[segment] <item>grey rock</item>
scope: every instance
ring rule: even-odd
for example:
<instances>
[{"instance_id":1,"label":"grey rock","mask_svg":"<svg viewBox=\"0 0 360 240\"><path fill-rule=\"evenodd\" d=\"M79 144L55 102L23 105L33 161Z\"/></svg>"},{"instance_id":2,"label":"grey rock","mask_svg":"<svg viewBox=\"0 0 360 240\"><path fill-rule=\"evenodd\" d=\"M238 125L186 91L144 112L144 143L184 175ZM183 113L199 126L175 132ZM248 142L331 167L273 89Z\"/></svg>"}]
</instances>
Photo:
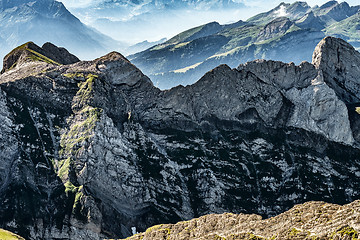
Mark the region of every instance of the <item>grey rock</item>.
<instances>
[{"instance_id":1,"label":"grey rock","mask_svg":"<svg viewBox=\"0 0 360 240\"><path fill-rule=\"evenodd\" d=\"M324 83L322 74L315 78L312 84L306 88L300 89L292 88L285 93L289 100L294 103L295 106L293 114L289 120L288 125L325 135L329 139L351 145L354 141L350 125L350 123L346 106L337 96L333 89L329 87Z\"/></svg>"},{"instance_id":2,"label":"grey rock","mask_svg":"<svg viewBox=\"0 0 360 240\"><path fill-rule=\"evenodd\" d=\"M277 36L280 36L286 33L286 31L294 24L286 17L281 17L277 18L272 21L264 26L264 29L259 32L257 41L262 41L266 40L271 39Z\"/></svg>"},{"instance_id":3,"label":"grey rock","mask_svg":"<svg viewBox=\"0 0 360 240\"><path fill-rule=\"evenodd\" d=\"M314 65L303 61L299 66L275 61L256 60L232 69L226 65L221 65L206 74L195 84L185 87L181 86L165 91L157 89L145 75L120 54L114 52L98 59L59 66L47 61L26 62L0 76L0 120L5 123L0 126L0 146L8 150L0 152L0 227L11 230L29 239L49 239L54 238L87 239L116 238L129 236L134 226L139 232L154 224L186 220L206 214L227 212L256 213L266 216L272 216L290 208L295 204L316 199L339 203L350 202L360 197L360 155L358 131L360 124L337 89L329 84L332 74L337 74L324 60L331 59L331 49L342 48L342 56L358 56L356 52L341 41L333 39L325 49L322 41L317 49ZM342 91L357 96L356 83ZM348 76L353 76L352 70L357 68L349 68ZM360 62L356 57L351 59L355 64ZM348 61L340 61L347 67Z\"/></svg>"},{"instance_id":4,"label":"grey rock","mask_svg":"<svg viewBox=\"0 0 360 240\"><path fill-rule=\"evenodd\" d=\"M359 80L360 68L357 63L360 59L360 53L354 50L352 46L339 38L327 37L320 42L315 49L312 62L317 68L323 72L324 76L324 80L329 86L335 90L340 99L347 103L355 103L359 102Z\"/></svg>"},{"instance_id":5,"label":"grey rock","mask_svg":"<svg viewBox=\"0 0 360 240\"><path fill-rule=\"evenodd\" d=\"M247 70L253 72L263 81L278 86L279 90L294 106L293 112L288 121L287 125L303 129L321 134L334 141L350 144L354 142L353 138L346 106L343 102L339 100L335 92L324 83L322 72L318 72L311 64L304 62L297 67L293 63L287 64L280 62L257 60L238 67L239 70ZM265 109L267 112L275 106L268 105Z\"/></svg>"},{"instance_id":6,"label":"grey rock","mask_svg":"<svg viewBox=\"0 0 360 240\"><path fill-rule=\"evenodd\" d=\"M295 22L297 26L298 26L302 28L310 28L318 30L324 29L326 24L325 23L325 22L321 20L317 15L316 17L313 11L311 11L308 13L303 17L299 19Z\"/></svg>"}]
</instances>

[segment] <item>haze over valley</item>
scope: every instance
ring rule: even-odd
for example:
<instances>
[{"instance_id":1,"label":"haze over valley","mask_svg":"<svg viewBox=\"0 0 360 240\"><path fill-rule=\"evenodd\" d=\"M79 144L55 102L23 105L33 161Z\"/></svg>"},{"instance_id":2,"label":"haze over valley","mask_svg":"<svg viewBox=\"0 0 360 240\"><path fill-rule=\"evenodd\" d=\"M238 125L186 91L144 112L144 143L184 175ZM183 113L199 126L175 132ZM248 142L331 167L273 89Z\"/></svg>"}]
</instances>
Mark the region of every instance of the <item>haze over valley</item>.
<instances>
[{"instance_id":1,"label":"haze over valley","mask_svg":"<svg viewBox=\"0 0 360 240\"><path fill-rule=\"evenodd\" d=\"M245 20L261 12L274 8L282 2L292 3L296 1L285 1L277 0L273 1L255 0L230 0L193 1L189 0L173 1L147 0L133 1L115 0L111 1L107 0L85 0L81 1L73 0L63 0L63 2L68 9L83 22L95 28L99 31L110 36L115 39L132 45L146 40L152 42L165 38L169 39L179 33L188 29L210 22L216 21L222 24L227 24L236 22L240 20ZM316 5L321 5L327 2L326 0L312 0L306 2L312 7ZM346 1L351 5L360 5L357 0Z\"/></svg>"}]
</instances>

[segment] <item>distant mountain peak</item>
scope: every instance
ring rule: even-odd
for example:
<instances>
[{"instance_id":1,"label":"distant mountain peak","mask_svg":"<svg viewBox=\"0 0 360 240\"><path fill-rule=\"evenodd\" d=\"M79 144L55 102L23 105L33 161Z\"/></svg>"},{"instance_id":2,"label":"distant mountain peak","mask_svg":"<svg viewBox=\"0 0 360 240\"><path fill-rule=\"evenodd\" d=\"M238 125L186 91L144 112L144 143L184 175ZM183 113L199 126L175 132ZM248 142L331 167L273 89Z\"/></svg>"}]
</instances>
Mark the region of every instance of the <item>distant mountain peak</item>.
<instances>
[{"instance_id":1,"label":"distant mountain peak","mask_svg":"<svg viewBox=\"0 0 360 240\"><path fill-rule=\"evenodd\" d=\"M247 20L250 22L266 24L276 18L281 17L287 17L292 20L294 20L302 17L303 16L311 9L309 5L305 2L299 2L301 1L290 4L282 2L276 7L267 12L263 13L261 13Z\"/></svg>"},{"instance_id":2,"label":"distant mountain peak","mask_svg":"<svg viewBox=\"0 0 360 240\"><path fill-rule=\"evenodd\" d=\"M62 2L51 0L0 0L0 38L5 43L1 45L0 54L4 55L14 47L19 45L24 42L31 41L38 44L42 44L46 42L51 42L57 45L65 47L82 58L94 58L107 52L110 51L110 44L112 50L117 49L120 45L120 43L86 26L77 18L71 13L67 9Z\"/></svg>"},{"instance_id":3,"label":"distant mountain peak","mask_svg":"<svg viewBox=\"0 0 360 240\"><path fill-rule=\"evenodd\" d=\"M273 38L274 37L279 34L284 34L293 24L293 23L289 18L285 17L279 17L273 20L265 26L263 30L258 34L258 40L261 41Z\"/></svg>"},{"instance_id":4,"label":"distant mountain peak","mask_svg":"<svg viewBox=\"0 0 360 240\"><path fill-rule=\"evenodd\" d=\"M327 2L319 7L321 8L319 9L324 9L332 7L339 4L338 3L337 1L330 1L328 2Z\"/></svg>"}]
</instances>

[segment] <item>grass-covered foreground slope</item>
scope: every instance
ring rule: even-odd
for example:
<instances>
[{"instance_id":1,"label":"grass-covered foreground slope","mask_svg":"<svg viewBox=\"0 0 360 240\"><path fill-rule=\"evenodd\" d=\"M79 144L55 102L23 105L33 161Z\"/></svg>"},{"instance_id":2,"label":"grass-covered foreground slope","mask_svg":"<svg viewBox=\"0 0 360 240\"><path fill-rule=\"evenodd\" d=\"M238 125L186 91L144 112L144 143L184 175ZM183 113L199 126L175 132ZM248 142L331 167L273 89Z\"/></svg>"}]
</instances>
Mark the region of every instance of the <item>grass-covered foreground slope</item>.
<instances>
[{"instance_id":1,"label":"grass-covered foreground slope","mask_svg":"<svg viewBox=\"0 0 360 240\"><path fill-rule=\"evenodd\" d=\"M350 204L342 206L323 202L308 202L294 207L288 211L275 217L267 219L262 219L259 215L233 214L229 213L221 214L213 214L194 219L173 224L164 224L153 226L145 231L126 239L133 240L168 239L171 240L191 240L195 239L200 240L210 239L219 240L238 240L243 239L250 240L285 240L289 239L334 240L355 240L360 239L360 201L356 201Z\"/></svg>"},{"instance_id":2,"label":"grass-covered foreground slope","mask_svg":"<svg viewBox=\"0 0 360 240\"><path fill-rule=\"evenodd\" d=\"M3 240L23 240L25 239L11 232L1 229L0 230L0 239Z\"/></svg>"},{"instance_id":3,"label":"grass-covered foreground slope","mask_svg":"<svg viewBox=\"0 0 360 240\"><path fill-rule=\"evenodd\" d=\"M170 88L180 84L185 85L192 84L208 71L221 64L226 64L232 67L236 67L240 64L257 59L267 59L298 63L311 60L313 50L318 42L327 35L340 37L348 41L356 48L360 47L359 22L359 12L360 6L350 6L345 2L341 3L330 1L322 6L316 6L312 8L305 2L296 2L292 4L283 3L267 12L259 14L245 21L240 21L232 24L222 25L214 22L190 29L179 34L168 41L131 56L130 60L152 79L155 85L161 88Z\"/></svg>"}]
</instances>

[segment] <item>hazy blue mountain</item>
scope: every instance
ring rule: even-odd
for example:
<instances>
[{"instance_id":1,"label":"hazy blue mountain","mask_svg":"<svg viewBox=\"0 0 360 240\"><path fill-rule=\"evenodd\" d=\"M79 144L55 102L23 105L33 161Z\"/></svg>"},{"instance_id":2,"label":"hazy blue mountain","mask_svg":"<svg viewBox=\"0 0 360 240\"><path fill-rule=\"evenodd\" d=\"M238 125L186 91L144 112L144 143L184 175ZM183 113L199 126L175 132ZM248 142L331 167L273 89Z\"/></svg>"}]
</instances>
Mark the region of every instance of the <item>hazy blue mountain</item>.
<instances>
[{"instance_id":1,"label":"hazy blue mountain","mask_svg":"<svg viewBox=\"0 0 360 240\"><path fill-rule=\"evenodd\" d=\"M218 9L219 7L224 8L229 8L234 7L245 6L241 3L239 3L232 0L169 0L171 1L165 0L106 0L98 2L95 6L98 8L105 9L107 8L110 9L116 8L121 9L136 8L140 8L143 12L156 9L167 9L192 8L210 9L213 8Z\"/></svg>"},{"instance_id":2,"label":"hazy blue mountain","mask_svg":"<svg viewBox=\"0 0 360 240\"><path fill-rule=\"evenodd\" d=\"M296 2L292 4L283 3L268 12L258 14L245 22L241 21L235 24L223 25L216 23L210 23L182 32L168 41L136 54L128 57L151 78L157 87L164 88L170 88L180 84L186 85L193 83L208 71L221 64L227 64L231 67L235 67L239 64L256 59L271 59L297 63L310 60L316 44L327 35L342 37L356 47L360 47L359 22L359 12L360 6L350 6L345 2L341 3L331 1L323 5L312 8L305 2Z\"/></svg>"},{"instance_id":3,"label":"hazy blue mountain","mask_svg":"<svg viewBox=\"0 0 360 240\"><path fill-rule=\"evenodd\" d=\"M282 3L275 8L270 10L270 11L258 14L253 17L249 18L248 21L249 22L260 24L262 23L265 24L272 20L279 17L283 17L285 16L293 20L299 18L303 16L309 11L310 7L306 2L296 2L292 4L284 3Z\"/></svg>"},{"instance_id":4,"label":"hazy blue mountain","mask_svg":"<svg viewBox=\"0 0 360 240\"><path fill-rule=\"evenodd\" d=\"M158 41L152 42L150 42L146 40L130 46L124 50L128 54L132 54L143 51L156 45L163 43L168 40L165 38L163 38Z\"/></svg>"},{"instance_id":5,"label":"hazy blue mountain","mask_svg":"<svg viewBox=\"0 0 360 240\"><path fill-rule=\"evenodd\" d=\"M137 1L121 0L106 0L104 1L95 1L90 5L74 7L69 10L82 20L92 26L101 32L117 40L127 42L131 45L145 41L153 42L158 41L165 37L170 38L178 33L191 27L215 20L219 21L230 22L239 17L239 11L245 9L245 5L233 0L178 0L174 1L156 0L141 0Z\"/></svg>"},{"instance_id":6,"label":"hazy blue mountain","mask_svg":"<svg viewBox=\"0 0 360 240\"><path fill-rule=\"evenodd\" d=\"M80 57L84 59L95 57L107 52L111 49L118 49L120 44L116 41L86 26L66 9L62 3L52 0L0 0L0 53L2 57L14 47L28 41L32 41L41 44L48 42L52 42L60 46L63 46L75 53Z\"/></svg>"},{"instance_id":7,"label":"hazy blue mountain","mask_svg":"<svg viewBox=\"0 0 360 240\"><path fill-rule=\"evenodd\" d=\"M329 26L325 29L326 34L336 36L346 40L352 43L353 47L360 48L360 40L359 42L360 36L360 12L358 12L358 13L339 22L333 24Z\"/></svg>"},{"instance_id":8,"label":"hazy blue mountain","mask_svg":"<svg viewBox=\"0 0 360 240\"><path fill-rule=\"evenodd\" d=\"M345 2L338 3L337 1L330 1L325 4L319 7L312 10L313 12L329 25L343 20L355 14L360 10L360 6L349 6L349 4Z\"/></svg>"}]
</instances>

